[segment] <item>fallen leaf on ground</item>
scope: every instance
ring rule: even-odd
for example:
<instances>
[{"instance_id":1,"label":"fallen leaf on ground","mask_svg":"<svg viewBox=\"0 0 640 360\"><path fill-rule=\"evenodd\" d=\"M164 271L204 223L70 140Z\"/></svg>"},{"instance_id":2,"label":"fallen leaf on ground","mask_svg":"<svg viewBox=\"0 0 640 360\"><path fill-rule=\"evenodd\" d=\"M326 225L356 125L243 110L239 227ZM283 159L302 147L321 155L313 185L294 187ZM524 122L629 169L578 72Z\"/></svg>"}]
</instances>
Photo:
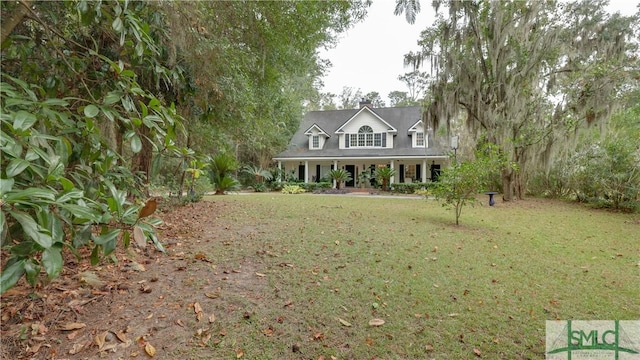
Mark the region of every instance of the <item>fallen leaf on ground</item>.
<instances>
[{"instance_id":1,"label":"fallen leaf on ground","mask_svg":"<svg viewBox=\"0 0 640 360\"><path fill-rule=\"evenodd\" d=\"M154 346L147 342L145 345L145 351L150 357L154 357L156 353L156 350Z\"/></svg>"},{"instance_id":2,"label":"fallen leaf on ground","mask_svg":"<svg viewBox=\"0 0 640 360\"><path fill-rule=\"evenodd\" d=\"M369 325L372 326L380 326L384 324L386 322L382 319L372 319L369 321Z\"/></svg>"},{"instance_id":3,"label":"fallen leaf on ground","mask_svg":"<svg viewBox=\"0 0 640 360\"><path fill-rule=\"evenodd\" d=\"M238 359L243 357L244 355L244 351L240 349L236 351L236 358Z\"/></svg>"},{"instance_id":4,"label":"fallen leaf on ground","mask_svg":"<svg viewBox=\"0 0 640 360\"><path fill-rule=\"evenodd\" d=\"M215 316L214 314L211 314L208 319L209 323L211 323L215 322L216 317Z\"/></svg>"},{"instance_id":5,"label":"fallen leaf on ground","mask_svg":"<svg viewBox=\"0 0 640 360\"><path fill-rule=\"evenodd\" d=\"M199 313L203 312L202 308L198 302L195 302L194 305L194 311L196 314Z\"/></svg>"},{"instance_id":6,"label":"fallen leaf on ground","mask_svg":"<svg viewBox=\"0 0 640 360\"><path fill-rule=\"evenodd\" d=\"M42 344L39 343L31 347L28 346L26 351L31 355L35 355L39 350L42 345Z\"/></svg>"},{"instance_id":7,"label":"fallen leaf on ground","mask_svg":"<svg viewBox=\"0 0 640 360\"><path fill-rule=\"evenodd\" d=\"M481 351L479 349L475 348L474 347L473 351L476 356L480 357L481 355Z\"/></svg>"},{"instance_id":8,"label":"fallen leaf on ground","mask_svg":"<svg viewBox=\"0 0 640 360\"><path fill-rule=\"evenodd\" d=\"M255 272L256 276L260 277L264 277L267 275L260 273L256 272L256 274Z\"/></svg>"},{"instance_id":9,"label":"fallen leaf on ground","mask_svg":"<svg viewBox=\"0 0 640 360\"><path fill-rule=\"evenodd\" d=\"M373 344L373 339L371 338L366 338L365 342L368 346L372 346Z\"/></svg>"},{"instance_id":10,"label":"fallen leaf on ground","mask_svg":"<svg viewBox=\"0 0 640 360\"><path fill-rule=\"evenodd\" d=\"M126 343L127 341L126 336L124 332L120 331L121 332L116 333L116 337L123 343Z\"/></svg>"},{"instance_id":11,"label":"fallen leaf on ground","mask_svg":"<svg viewBox=\"0 0 640 360\"><path fill-rule=\"evenodd\" d=\"M72 346L73 347L69 350L69 354L72 355L78 354L84 347L84 343L77 343Z\"/></svg>"},{"instance_id":12,"label":"fallen leaf on ground","mask_svg":"<svg viewBox=\"0 0 640 360\"><path fill-rule=\"evenodd\" d=\"M348 322L347 321L340 318L338 318L339 322L344 326L350 327L351 325L352 327L352 324Z\"/></svg>"},{"instance_id":13,"label":"fallen leaf on ground","mask_svg":"<svg viewBox=\"0 0 640 360\"><path fill-rule=\"evenodd\" d=\"M219 297L219 293L205 293L205 295L206 297L211 299L215 299Z\"/></svg>"},{"instance_id":14,"label":"fallen leaf on ground","mask_svg":"<svg viewBox=\"0 0 640 360\"><path fill-rule=\"evenodd\" d=\"M66 331L76 330L86 327L86 324L84 323L70 323L63 325L59 330Z\"/></svg>"},{"instance_id":15,"label":"fallen leaf on ground","mask_svg":"<svg viewBox=\"0 0 640 360\"><path fill-rule=\"evenodd\" d=\"M425 345L425 350L428 351L432 351L434 350L434 346L432 344L429 344Z\"/></svg>"},{"instance_id":16,"label":"fallen leaf on ground","mask_svg":"<svg viewBox=\"0 0 640 360\"><path fill-rule=\"evenodd\" d=\"M104 346L107 333L106 331L95 336L94 340L100 351L103 347Z\"/></svg>"}]
</instances>

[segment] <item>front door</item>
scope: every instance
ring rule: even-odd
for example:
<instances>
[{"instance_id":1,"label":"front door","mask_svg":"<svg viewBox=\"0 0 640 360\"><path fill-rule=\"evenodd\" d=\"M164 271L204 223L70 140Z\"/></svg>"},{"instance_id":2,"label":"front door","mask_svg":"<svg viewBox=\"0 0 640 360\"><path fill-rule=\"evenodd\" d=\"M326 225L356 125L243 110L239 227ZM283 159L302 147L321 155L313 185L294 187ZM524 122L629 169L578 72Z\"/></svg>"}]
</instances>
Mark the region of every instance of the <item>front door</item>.
<instances>
[{"instance_id":1,"label":"front door","mask_svg":"<svg viewBox=\"0 0 640 360\"><path fill-rule=\"evenodd\" d=\"M345 186L348 187L354 187L355 185L355 165L345 165L345 171L349 173L350 177L353 178L349 181L345 182Z\"/></svg>"},{"instance_id":2,"label":"front door","mask_svg":"<svg viewBox=\"0 0 640 360\"><path fill-rule=\"evenodd\" d=\"M305 181L305 165L299 165L298 170L298 180L303 181Z\"/></svg>"},{"instance_id":3,"label":"front door","mask_svg":"<svg viewBox=\"0 0 640 360\"><path fill-rule=\"evenodd\" d=\"M405 181L405 166L404 164L400 164L399 167L399 181L400 183L404 183Z\"/></svg>"},{"instance_id":4,"label":"front door","mask_svg":"<svg viewBox=\"0 0 640 360\"><path fill-rule=\"evenodd\" d=\"M438 181L439 175L440 177L441 168L440 164L432 164L431 167L431 181L433 182Z\"/></svg>"}]
</instances>

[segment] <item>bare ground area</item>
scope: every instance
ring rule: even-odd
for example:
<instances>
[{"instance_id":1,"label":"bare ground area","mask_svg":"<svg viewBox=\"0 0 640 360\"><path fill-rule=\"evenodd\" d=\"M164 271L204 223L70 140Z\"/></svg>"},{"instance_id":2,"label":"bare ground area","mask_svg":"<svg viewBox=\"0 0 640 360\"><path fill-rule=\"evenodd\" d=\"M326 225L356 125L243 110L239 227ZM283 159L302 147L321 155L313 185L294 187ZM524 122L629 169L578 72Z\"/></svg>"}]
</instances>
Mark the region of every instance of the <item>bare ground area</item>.
<instances>
[{"instance_id":1,"label":"bare ground area","mask_svg":"<svg viewBox=\"0 0 640 360\"><path fill-rule=\"evenodd\" d=\"M61 276L45 286L34 289L23 281L3 295L1 300L1 340L0 359L110 359L133 358L210 358L216 344L220 342L238 321L247 320L253 315L249 309L258 309L268 296L274 296L259 272L260 254L253 258L233 258L233 248L240 245L239 240L255 235L256 229L249 227L233 229L218 222L216 216L224 205L211 201L205 201L159 214L165 222L160 230L160 239L168 251L165 255L148 245L146 249L118 249L115 258L107 259L93 268L88 262L88 257L79 262L68 252L65 257L66 264ZM227 259L209 259L205 249L211 246L228 247L232 255Z\"/></svg>"}]
</instances>

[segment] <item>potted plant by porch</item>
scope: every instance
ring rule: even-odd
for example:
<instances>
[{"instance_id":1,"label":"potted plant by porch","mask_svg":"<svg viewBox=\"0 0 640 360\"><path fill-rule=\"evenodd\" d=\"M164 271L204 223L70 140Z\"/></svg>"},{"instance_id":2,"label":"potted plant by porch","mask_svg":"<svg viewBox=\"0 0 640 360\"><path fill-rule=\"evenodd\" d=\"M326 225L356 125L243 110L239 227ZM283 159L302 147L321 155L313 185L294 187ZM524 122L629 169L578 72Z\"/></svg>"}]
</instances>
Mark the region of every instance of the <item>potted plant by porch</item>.
<instances>
[{"instance_id":1,"label":"potted plant by porch","mask_svg":"<svg viewBox=\"0 0 640 360\"><path fill-rule=\"evenodd\" d=\"M369 171L363 171L359 173L358 177L358 181L360 185L360 187L364 189L367 185L368 184L370 183L371 175Z\"/></svg>"},{"instance_id":2,"label":"potted plant by porch","mask_svg":"<svg viewBox=\"0 0 640 360\"><path fill-rule=\"evenodd\" d=\"M346 182L352 180L350 173L342 169L336 169L332 170L328 173L331 179L336 181L336 188L339 189L341 188L341 184L342 182Z\"/></svg>"},{"instance_id":3,"label":"potted plant by porch","mask_svg":"<svg viewBox=\"0 0 640 360\"><path fill-rule=\"evenodd\" d=\"M382 185L382 190L384 191L388 191L389 184L391 177L395 176L396 172L395 169L393 169L386 167L377 168L375 172L375 177L381 181Z\"/></svg>"}]
</instances>

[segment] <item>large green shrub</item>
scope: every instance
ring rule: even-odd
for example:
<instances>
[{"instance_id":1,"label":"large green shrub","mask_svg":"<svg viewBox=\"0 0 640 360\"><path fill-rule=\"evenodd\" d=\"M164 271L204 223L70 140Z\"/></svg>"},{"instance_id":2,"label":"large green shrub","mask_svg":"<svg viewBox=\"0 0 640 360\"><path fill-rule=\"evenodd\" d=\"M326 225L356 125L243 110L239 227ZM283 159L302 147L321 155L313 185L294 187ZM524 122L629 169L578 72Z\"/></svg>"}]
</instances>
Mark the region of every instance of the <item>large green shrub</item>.
<instances>
[{"instance_id":1,"label":"large green shrub","mask_svg":"<svg viewBox=\"0 0 640 360\"><path fill-rule=\"evenodd\" d=\"M111 108L101 105L109 101L116 101L116 97L109 94L98 104L88 103L76 112L70 99L47 98L42 87L2 74L0 93L2 103L0 144L2 159L0 182L0 231L3 246L10 255L5 263L1 277L0 293L12 287L24 274L31 285L37 284L42 269L50 279L58 276L63 266L62 251L65 247L78 254L77 249L86 245L92 247L91 261L96 264L101 256L110 254L121 240L127 246L133 233L139 242L147 242L141 235L148 237L162 250L152 228L158 224L157 220L143 221L140 211L141 205L131 201L130 194L142 196L143 180L131 172L124 159L109 147L96 122L111 113ZM150 95L146 116L154 116L160 124L163 120L160 114L168 110ZM128 141L133 152L140 151L133 129ZM130 123L134 130L137 125ZM146 126L143 121L138 126Z\"/></svg>"}]
</instances>

